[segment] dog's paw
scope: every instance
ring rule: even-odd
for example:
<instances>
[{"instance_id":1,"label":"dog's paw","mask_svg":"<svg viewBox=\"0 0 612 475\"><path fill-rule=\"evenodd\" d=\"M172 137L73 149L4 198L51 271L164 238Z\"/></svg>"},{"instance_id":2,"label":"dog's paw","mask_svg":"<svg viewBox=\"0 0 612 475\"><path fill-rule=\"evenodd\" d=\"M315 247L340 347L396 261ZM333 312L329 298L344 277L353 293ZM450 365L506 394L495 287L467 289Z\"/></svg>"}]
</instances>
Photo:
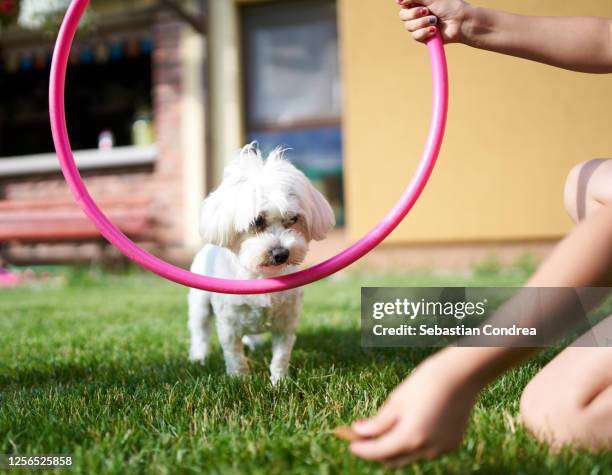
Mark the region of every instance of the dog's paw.
<instances>
[{"instance_id":1,"label":"dog's paw","mask_svg":"<svg viewBox=\"0 0 612 475\"><path fill-rule=\"evenodd\" d=\"M277 386L286 378L287 374L285 373L271 373L270 378L270 380L273 386Z\"/></svg>"},{"instance_id":2,"label":"dog's paw","mask_svg":"<svg viewBox=\"0 0 612 475\"><path fill-rule=\"evenodd\" d=\"M196 348L192 347L189 352L189 361L193 363L195 363L204 364L208 353L206 349L204 348Z\"/></svg>"},{"instance_id":3,"label":"dog's paw","mask_svg":"<svg viewBox=\"0 0 612 475\"><path fill-rule=\"evenodd\" d=\"M227 368L226 373L229 377L234 378L242 378L247 377L250 373L249 369L247 368L245 369L238 369L240 370L234 369L230 370L228 369Z\"/></svg>"},{"instance_id":4,"label":"dog's paw","mask_svg":"<svg viewBox=\"0 0 612 475\"><path fill-rule=\"evenodd\" d=\"M228 358L226 354L226 374L233 377L239 377L248 375L250 373L249 362L247 358L242 355L240 357Z\"/></svg>"}]
</instances>

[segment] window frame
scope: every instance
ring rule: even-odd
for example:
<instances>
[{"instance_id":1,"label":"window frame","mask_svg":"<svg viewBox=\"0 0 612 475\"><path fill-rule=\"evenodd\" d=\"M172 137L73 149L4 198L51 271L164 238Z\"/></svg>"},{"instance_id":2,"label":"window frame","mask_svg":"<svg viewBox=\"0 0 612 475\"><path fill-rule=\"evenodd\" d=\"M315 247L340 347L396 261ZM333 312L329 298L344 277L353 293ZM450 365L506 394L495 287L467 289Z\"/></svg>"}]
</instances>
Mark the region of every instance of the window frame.
<instances>
[{"instance_id":1,"label":"window frame","mask_svg":"<svg viewBox=\"0 0 612 475\"><path fill-rule=\"evenodd\" d=\"M251 96L248 89L249 59L246 53L246 24L244 12L247 8L262 5L282 5L304 3L304 0L238 0L237 4L238 36L240 56L241 107L242 124L244 135L248 136L249 132L278 132L302 129L312 129L326 127L343 127L343 114L341 110L338 116L302 119L287 121L282 123L261 121L257 122L251 122L249 108ZM337 0L321 0L321 3L333 4L336 11L336 23L337 21ZM339 79L342 83L340 60L339 62ZM339 28L337 38L339 47Z\"/></svg>"}]
</instances>

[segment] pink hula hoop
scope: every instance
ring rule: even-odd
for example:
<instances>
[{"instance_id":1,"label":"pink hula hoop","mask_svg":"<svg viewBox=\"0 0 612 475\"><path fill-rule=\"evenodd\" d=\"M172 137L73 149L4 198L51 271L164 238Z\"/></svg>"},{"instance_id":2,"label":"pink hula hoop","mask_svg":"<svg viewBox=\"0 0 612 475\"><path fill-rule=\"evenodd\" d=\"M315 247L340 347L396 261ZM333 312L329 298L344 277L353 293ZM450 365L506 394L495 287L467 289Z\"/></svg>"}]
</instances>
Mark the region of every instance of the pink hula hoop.
<instances>
[{"instance_id":1,"label":"pink hula hoop","mask_svg":"<svg viewBox=\"0 0 612 475\"><path fill-rule=\"evenodd\" d=\"M65 82L69 54L79 22L90 0L73 0L67 12L59 33L53 57L50 81L50 117L54 143L64 176L78 204L99 230L103 236L129 258L141 266L164 278L189 287L215 292L231 294L257 294L281 291L302 286L329 276L348 266L362 257L382 242L400 223L415 204L425 187L432 173L442 144L446 123L448 104L448 75L444 47L439 34L429 40L428 44L433 76L433 114L428 137L423 155L414 176L398 202L379 224L360 240L339 254L315 266L286 276L256 280L228 280L199 275L174 266L156 257L139 247L114 226L94 202L82 180L73 156L67 130L64 104Z\"/></svg>"}]
</instances>

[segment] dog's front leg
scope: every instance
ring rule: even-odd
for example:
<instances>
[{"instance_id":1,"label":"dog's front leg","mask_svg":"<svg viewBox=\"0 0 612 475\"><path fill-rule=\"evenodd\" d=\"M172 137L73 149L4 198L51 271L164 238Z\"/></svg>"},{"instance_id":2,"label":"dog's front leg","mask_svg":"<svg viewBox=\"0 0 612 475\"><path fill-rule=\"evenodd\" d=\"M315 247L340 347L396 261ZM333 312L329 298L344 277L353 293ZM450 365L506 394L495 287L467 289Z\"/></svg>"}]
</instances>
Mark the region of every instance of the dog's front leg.
<instances>
[{"instance_id":1,"label":"dog's front leg","mask_svg":"<svg viewBox=\"0 0 612 475\"><path fill-rule=\"evenodd\" d=\"M210 327L210 321L212 317L210 305L210 293L194 289L190 289L188 300L189 306L189 326L191 337L191 343L189 353L189 357L190 361L204 363L209 351Z\"/></svg>"},{"instance_id":2,"label":"dog's front leg","mask_svg":"<svg viewBox=\"0 0 612 475\"><path fill-rule=\"evenodd\" d=\"M296 338L295 334L291 332L292 333L276 333L273 335L272 350L273 354L270 369L272 383L276 384L287 375L292 351Z\"/></svg>"},{"instance_id":3,"label":"dog's front leg","mask_svg":"<svg viewBox=\"0 0 612 475\"><path fill-rule=\"evenodd\" d=\"M217 331L219 340L223 350L227 374L235 376L243 375L248 373L248 361L244 353L244 348L242 338L231 325L218 318L217 321Z\"/></svg>"}]
</instances>

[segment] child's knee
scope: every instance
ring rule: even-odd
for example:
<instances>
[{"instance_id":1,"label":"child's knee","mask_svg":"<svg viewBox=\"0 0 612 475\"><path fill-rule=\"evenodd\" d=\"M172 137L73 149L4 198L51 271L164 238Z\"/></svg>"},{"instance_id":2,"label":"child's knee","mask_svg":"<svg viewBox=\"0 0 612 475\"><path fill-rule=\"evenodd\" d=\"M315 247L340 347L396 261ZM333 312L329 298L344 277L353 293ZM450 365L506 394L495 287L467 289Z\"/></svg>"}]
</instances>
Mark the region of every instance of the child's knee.
<instances>
[{"instance_id":1,"label":"child's knee","mask_svg":"<svg viewBox=\"0 0 612 475\"><path fill-rule=\"evenodd\" d=\"M520 414L523 425L538 440L549 445L555 450L567 445L589 449L596 449L598 445L596 426L598 422L593 419L593 415L588 406L581 401L581 393L575 388L565 387L561 384L554 384L538 375L528 384L523 393L520 402Z\"/></svg>"},{"instance_id":2,"label":"child's knee","mask_svg":"<svg viewBox=\"0 0 612 475\"><path fill-rule=\"evenodd\" d=\"M547 388L543 385L539 383L539 374L526 386L521 396L520 403L520 412L521 420L527 429L533 433L538 433L540 428L548 417L548 413L550 407L548 399Z\"/></svg>"},{"instance_id":3,"label":"child's knee","mask_svg":"<svg viewBox=\"0 0 612 475\"><path fill-rule=\"evenodd\" d=\"M577 201L578 191L578 187L580 172L583 162L573 167L570 171L566 179L564 189L564 205L567 213L574 222L579 222L578 211L578 205Z\"/></svg>"},{"instance_id":4,"label":"child's knee","mask_svg":"<svg viewBox=\"0 0 612 475\"><path fill-rule=\"evenodd\" d=\"M571 389L558 387L545 380L542 376L538 375L528 384L523 392L520 402L520 413L523 424L538 440L556 446L564 445L572 440L572 427L579 423L581 409L576 397L573 397Z\"/></svg>"},{"instance_id":5,"label":"child's knee","mask_svg":"<svg viewBox=\"0 0 612 475\"><path fill-rule=\"evenodd\" d=\"M612 197L609 191L612 178L612 160L593 159L580 163L573 167L569 173L565 183L564 194L564 203L567 212L574 222L578 222L582 220L591 212L606 202L608 195L612 205Z\"/></svg>"}]
</instances>

